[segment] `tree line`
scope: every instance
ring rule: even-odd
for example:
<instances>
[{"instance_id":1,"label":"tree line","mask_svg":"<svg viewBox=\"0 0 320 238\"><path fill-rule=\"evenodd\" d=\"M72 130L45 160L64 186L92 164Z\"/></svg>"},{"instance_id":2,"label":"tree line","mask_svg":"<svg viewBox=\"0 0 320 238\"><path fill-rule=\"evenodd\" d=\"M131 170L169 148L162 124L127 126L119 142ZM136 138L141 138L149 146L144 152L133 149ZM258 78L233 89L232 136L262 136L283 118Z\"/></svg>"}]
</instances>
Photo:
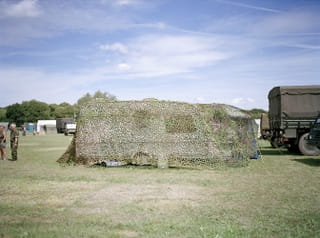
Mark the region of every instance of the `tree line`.
<instances>
[{"instance_id":1,"label":"tree line","mask_svg":"<svg viewBox=\"0 0 320 238\"><path fill-rule=\"evenodd\" d=\"M116 100L115 96L107 92L98 91L93 94L88 93L79 99L78 99L77 103L72 105L66 102L58 104L47 104L47 103L35 100L25 101L21 103L17 103L1 108L0 109L0 122L14 122L19 126L27 122L36 122L39 120L47 120L59 118L74 118L78 114L80 106L85 103L93 99L98 98L102 98L110 100Z\"/></svg>"},{"instance_id":2,"label":"tree line","mask_svg":"<svg viewBox=\"0 0 320 238\"><path fill-rule=\"evenodd\" d=\"M254 119L259 119L261 118L261 114L265 114L268 113L268 112L262 109L261 109L253 108L255 109L247 110L243 110L243 112L248 114Z\"/></svg>"},{"instance_id":3,"label":"tree line","mask_svg":"<svg viewBox=\"0 0 320 238\"><path fill-rule=\"evenodd\" d=\"M49 104L35 100L25 101L21 103L16 103L0 109L0 122L15 122L19 126L27 122L36 122L39 120L47 120L59 118L74 118L78 114L80 106L84 104L93 99L100 98L111 100L118 100L115 96L107 92L96 91L94 94L87 93L84 96L77 100L77 103L72 105L66 102L58 104ZM262 113L268 113L262 109L253 109L251 110L243 110L243 112L248 113L251 117L256 119L260 118Z\"/></svg>"}]
</instances>

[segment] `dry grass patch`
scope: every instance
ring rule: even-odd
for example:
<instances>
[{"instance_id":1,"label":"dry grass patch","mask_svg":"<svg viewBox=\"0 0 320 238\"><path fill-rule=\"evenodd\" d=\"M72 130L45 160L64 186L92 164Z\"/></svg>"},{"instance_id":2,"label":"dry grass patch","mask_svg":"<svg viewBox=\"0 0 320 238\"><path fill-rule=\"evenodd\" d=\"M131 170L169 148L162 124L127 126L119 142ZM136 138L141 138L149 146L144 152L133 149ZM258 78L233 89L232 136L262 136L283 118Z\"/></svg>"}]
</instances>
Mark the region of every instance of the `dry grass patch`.
<instances>
[{"instance_id":1,"label":"dry grass patch","mask_svg":"<svg viewBox=\"0 0 320 238\"><path fill-rule=\"evenodd\" d=\"M118 211L125 207L129 208L131 206L134 208L138 208L143 212L147 210L152 210L167 211L164 213L171 213L183 206L198 206L205 192L205 189L190 185L178 185L164 184L148 185L144 184L140 185L116 184L110 184L99 190L92 192L84 199L83 208L76 211L85 214L99 213L110 214L120 213ZM124 209L122 214L124 219L128 219L129 214L126 213L126 209Z\"/></svg>"},{"instance_id":2,"label":"dry grass patch","mask_svg":"<svg viewBox=\"0 0 320 238\"><path fill-rule=\"evenodd\" d=\"M244 168L229 168L214 170L168 169L163 170L143 167L109 168L94 167L90 168L67 166L62 167L54 161L65 151L57 148L67 147L71 139L64 136L53 135L40 137L22 137L19 149L20 160L15 163L8 161L0 161L0 237L108 237L112 238L133 237L157 238L162 237L221 237L225 238L244 237L317 237L320 229L320 201L319 166L315 163L309 163L311 159L320 161L320 157L312 158L289 154L269 148L267 144L262 146L263 159L250 161L249 166ZM39 147L27 144L40 143ZM47 151L38 150L48 148Z\"/></svg>"}]
</instances>

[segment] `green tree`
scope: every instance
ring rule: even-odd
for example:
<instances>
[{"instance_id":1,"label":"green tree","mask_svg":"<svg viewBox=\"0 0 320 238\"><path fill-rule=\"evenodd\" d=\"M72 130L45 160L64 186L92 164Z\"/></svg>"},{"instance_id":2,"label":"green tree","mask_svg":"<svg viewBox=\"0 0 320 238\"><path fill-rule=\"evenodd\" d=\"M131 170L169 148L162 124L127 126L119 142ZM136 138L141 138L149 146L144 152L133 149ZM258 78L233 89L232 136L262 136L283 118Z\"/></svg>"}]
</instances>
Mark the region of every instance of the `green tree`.
<instances>
[{"instance_id":1,"label":"green tree","mask_svg":"<svg viewBox=\"0 0 320 238\"><path fill-rule=\"evenodd\" d=\"M6 116L7 109L5 108L0 108L0 121L2 122L6 122L8 120Z\"/></svg>"},{"instance_id":2,"label":"green tree","mask_svg":"<svg viewBox=\"0 0 320 238\"><path fill-rule=\"evenodd\" d=\"M260 119L261 118L261 114L266 113L268 112L262 109L253 108L255 109L248 110L244 110L245 113L249 114L252 118L256 119Z\"/></svg>"},{"instance_id":3,"label":"green tree","mask_svg":"<svg viewBox=\"0 0 320 238\"><path fill-rule=\"evenodd\" d=\"M57 107L59 107L59 105L57 104L51 104L49 105L50 111L50 119L55 119L56 118L55 113Z\"/></svg>"},{"instance_id":4,"label":"green tree","mask_svg":"<svg viewBox=\"0 0 320 238\"><path fill-rule=\"evenodd\" d=\"M28 101L22 102L21 106L23 114L23 121L26 122L35 122L38 120L46 120L51 119L50 116L50 109L49 105L43 102L38 101L34 100L30 100L32 101Z\"/></svg>"},{"instance_id":5,"label":"green tree","mask_svg":"<svg viewBox=\"0 0 320 238\"><path fill-rule=\"evenodd\" d=\"M93 96L93 98L100 98L107 99L112 101L116 100L116 97L113 95L107 92L101 92L99 89L98 92L97 90Z\"/></svg>"},{"instance_id":6,"label":"green tree","mask_svg":"<svg viewBox=\"0 0 320 238\"><path fill-rule=\"evenodd\" d=\"M91 97L90 93L86 93L84 96L79 99L78 98L77 105L78 106L80 106L88 102L92 99L92 95Z\"/></svg>"},{"instance_id":7,"label":"green tree","mask_svg":"<svg viewBox=\"0 0 320 238\"><path fill-rule=\"evenodd\" d=\"M14 104L7 106L6 116L8 120L11 124L13 122L15 123L19 126L23 124L24 120L24 115L21 104L17 103L15 104Z\"/></svg>"},{"instance_id":8,"label":"green tree","mask_svg":"<svg viewBox=\"0 0 320 238\"><path fill-rule=\"evenodd\" d=\"M107 92L102 92L99 90L92 95L89 93L87 93L77 101L77 106L81 106L81 105L86 103L93 99L101 98L113 101L117 100L115 96Z\"/></svg>"},{"instance_id":9,"label":"green tree","mask_svg":"<svg viewBox=\"0 0 320 238\"><path fill-rule=\"evenodd\" d=\"M53 114L54 118L67 118L74 117L75 108L74 106L69 104L65 102L60 104L55 107L55 110Z\"/></svg>"},{"instance_id":10,"label":"green tree","mask_svg":"<svg viewBox=\"0 0 320 238\"><path fill-rule=\"evenodd\" d=\"M78 100L75 106L75 112L77 115L81 106L82 105L87 103L93 99L101 98L106 99L112 101L113 101L117 100L116 96L113 95L107 92L102 92L99 90L92 95L90 93L86 93L84 96L79 99Z\"/></svg>"}]
</instances>

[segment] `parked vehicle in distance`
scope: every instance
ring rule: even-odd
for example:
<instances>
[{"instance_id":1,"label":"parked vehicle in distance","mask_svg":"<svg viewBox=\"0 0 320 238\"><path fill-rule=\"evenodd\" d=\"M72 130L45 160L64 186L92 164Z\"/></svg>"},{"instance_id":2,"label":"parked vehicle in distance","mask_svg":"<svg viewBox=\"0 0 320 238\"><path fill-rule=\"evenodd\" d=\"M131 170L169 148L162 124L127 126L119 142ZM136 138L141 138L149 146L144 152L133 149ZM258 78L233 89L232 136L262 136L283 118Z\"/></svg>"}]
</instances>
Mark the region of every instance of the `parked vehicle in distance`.
<instances>
[{"instance_id":1,"label":"parked vehicle in distance","mask_svg":"<svg viewBox=\"0 0 320 238\"><path fill-rule=\"evenodd\" d=\"M270 91L268 96L269 102L269 117L270 135L269 139L273 147L286 147L289 151L300 152L305 155L320 155L320 149L316 146L308 144L306 138L307 138L317 116L320 111L320 85L315 86L287 86L275 87Z\"/></svg>"},{"instance_id":2,"label":"parked vehicle in distance","mask_svg":"<svg viewBox=\"0 0 320 238\"><path fill-rule=\"evenodd\" d=\"M261 113L260 124L260 131L262 139L266 140L270 138L271 134L270 130L268 114L264 113L262 115Z\"/></svg>"},{"instance_id":3,"label":"parked vehicle in distance","mask_svg":"<svg viewBox=\"0 0 320 238\"><path fill-rule=\"evenodd\" d=\"M74 124L75 126L75 120L72 118L58 118L57 117L56 122L57 133L65 133L66 129L68 124ZM68 126L70 128L70 132L73 126Z\"/></svg>"},{"instance_id":4,"label":"parked vehicle in distance","mask_svg":"<svg viewBox=\"0 0 320 238\"><path fill-rule=\"evenodd\" d=\"M311 129L307 138L307 144L308 144L312 146L317 146L320 150L320 114L319 112L318 116L315 121L312 128Z\"/></svg>"},{"instance_id":5,"label":"parked vehicle in distance","mask_svg":"<svg viewBox=\"0 0 320 238\"><path fill-rule=\"evenodd\" d=\"M66 135L66 136L70 134L75 134L76 130L76 124L74 123L66 123L65 126L64 131L64 135Z\"/></svg>"}]
</instances>

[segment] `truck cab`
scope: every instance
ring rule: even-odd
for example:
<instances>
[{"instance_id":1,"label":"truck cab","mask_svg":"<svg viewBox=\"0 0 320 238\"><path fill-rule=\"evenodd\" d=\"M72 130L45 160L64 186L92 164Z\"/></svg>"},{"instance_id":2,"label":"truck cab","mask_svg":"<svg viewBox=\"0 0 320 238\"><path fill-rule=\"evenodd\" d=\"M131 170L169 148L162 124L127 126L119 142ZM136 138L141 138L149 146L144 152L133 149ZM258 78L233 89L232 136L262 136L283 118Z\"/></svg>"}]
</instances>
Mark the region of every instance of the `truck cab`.
<instances>
[{"instance_id":1,"label":"truck cab","mask_svg":"<svg viewBox=\"0 0 320 238\"><path fill-rule=\"evenodd\" d=\"M75 134L76 130L76 124L74 123L65 123L64 130L64 135L66 135L66 136L70 134Z\"/></svg>"},{"instance_id":2,"label":"truck cab","mask_svg":"<svg viewBox=\"0 0 320 238\"><path fill-rule=\"evenodd\" d=\"M312 128L311 129L309 134L306 140L307 140L307 144L318 147L320 150L320 112L316 119Z\"/></svg>"}]
</instances>

